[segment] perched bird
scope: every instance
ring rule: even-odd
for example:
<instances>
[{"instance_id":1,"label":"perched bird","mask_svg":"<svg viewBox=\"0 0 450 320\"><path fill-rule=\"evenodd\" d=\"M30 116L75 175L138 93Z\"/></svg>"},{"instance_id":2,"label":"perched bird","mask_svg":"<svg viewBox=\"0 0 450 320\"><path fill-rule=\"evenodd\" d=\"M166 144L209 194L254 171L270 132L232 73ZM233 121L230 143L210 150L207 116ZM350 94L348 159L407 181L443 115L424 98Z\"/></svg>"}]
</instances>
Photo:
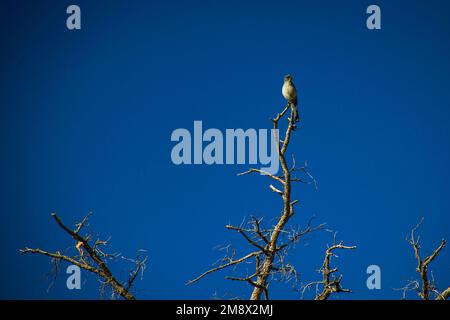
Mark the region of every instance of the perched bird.
<instances>
[{"instance_id":1,"label":"perched bird","mask_svg":"<svg viewBox=\"0 0 450 320\"><path fill-rule=\"evenodd\" d=\"M79 241L78 241L76 245L76 248L79 252L81 256L85 255L83 253L83 248L82 250L83 244L83 242Z\"/></svg>"},{"instance_id":2,"label":"perched bird","mask_svg":"<svg viewBox=\"0 0 450 320\"><path fill-rule=\"evenodd\" d=\"M292 76L288 74L284 78L284 83L282 87L282 94L283 96L288 102L291 106L292 112L292 114L294 118L294 122L299 122L299 116L297 108L297 93L296 89L294 85Z\"/></svg>"}]
</instances>

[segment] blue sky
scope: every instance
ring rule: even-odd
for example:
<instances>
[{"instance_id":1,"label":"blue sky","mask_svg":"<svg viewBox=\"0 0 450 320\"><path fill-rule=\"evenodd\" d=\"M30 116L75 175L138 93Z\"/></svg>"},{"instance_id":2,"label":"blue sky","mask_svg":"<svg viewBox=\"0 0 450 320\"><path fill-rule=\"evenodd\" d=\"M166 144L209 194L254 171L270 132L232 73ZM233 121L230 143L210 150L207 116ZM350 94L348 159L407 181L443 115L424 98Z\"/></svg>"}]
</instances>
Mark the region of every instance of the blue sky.
<instances>
[{"instance_id":1,"label":"blue sky","mask_svg":"<svg viewBox=\"0 0 450 320\"><path fill-rule=\"evenodd\" d=\"M214 297L248 297L251 287L223 280L232 271L215 274L190 287L184 283L210 267L222 254L213 248L217 245L233 243L244 252L249 249L238 235L224 229L225 223L239 224L244 216L257 215L271 219L281 211L279 197L268 190L266 179L258 176L236 177L236 173L247 170L247 165L175 166L170 159L172 131L178 128L193 130L193 120L202 120L204 128L271 128L270 118L285 105L280 91L284 74L292 73L299 92L301 123L289 148L299 162L307 161L320 186L317 190L309 186L296 186L293 195L300 200L294 223L303 225L314 215L317 223L326 222L346 244L358 246L356 251L342 253L337 263L344 275L343 284L354 292L336 297L354 299L397 299L402 295L394 290L415 277L415 260L404 236L422 217L426 217L421 231L425 255L449 235L450 119L449 2L437 1L393 1L76 1L82 12L82 30L69 32L65 26L67 1L2 1L0 5L0 134L1 284L0 297L26 299L99 299L97 279L83 272L82 290L67 291L64 272L48 293L50 262L44 257L18 255L18 249L27 246L59 251L75 244L53 223L49 213L57 212L64 221L71 225L93 210L92 228L103 237L111 236L111 247L129 257L139 249L149 250L149 264L144 279L138 283L136 297L143 299L208 299ZM298 245L289 258L306 282L317 280L325 246L332 240L328 233L317 233ZM446 247L431 267L440 289L450 286L450 250ZM382 9L382 30L370 31L366 28L366 7L376 2ZM381 267L382 290L368 290L366 268L373 263ZM271 297L281 299L299 299L290 285L274 283ZM122 266L117 266L116 272L123 274Z\"/></svg>"}]
</instances>

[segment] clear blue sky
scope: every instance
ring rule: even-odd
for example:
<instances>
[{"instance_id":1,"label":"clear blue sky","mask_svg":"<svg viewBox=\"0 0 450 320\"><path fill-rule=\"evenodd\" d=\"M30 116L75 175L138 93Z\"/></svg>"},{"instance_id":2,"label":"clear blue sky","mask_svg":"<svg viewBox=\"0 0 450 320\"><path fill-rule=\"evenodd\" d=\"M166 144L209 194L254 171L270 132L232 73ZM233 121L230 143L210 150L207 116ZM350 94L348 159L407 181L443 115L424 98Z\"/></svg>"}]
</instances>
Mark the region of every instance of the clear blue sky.
<instances>
[{"instance_id":1,"label":"clear blue sky","mask_svg":"<svg viewBox=\"0 0 450 320\"><path fill-rule=\"evenodd\" d=\"M139 249L148 249L150 262L143 281L138 283L138 299L209 299L215 295L248 297L251 287L223 280L227 272L213 275L188 288L183 283L210 267L222 254L214 250L215 245L231 243L246 248L239 236L224 229L225 223L239 224L244 216L253 214L271 218L280 212L279 198L267 189L267 180L257 176L236 177L247 165L176 166L170 161L171 133L175 128L192 128L194 120L202 120L205 128L271 128L269 119L285 105L280 92L284 73L292 73L299 92L301 124L290 147L298 162L307 161L319 184L319 189L297 185L293 195L301 201L294 222L303 224L314 214L318 223L325 222L349 245L358 245L356 252L343 252L337 262L344 276L343 284L355 292L338 298L367 299L400 299L400 292L392 291L415 277L415 261L404 237L423 215L425 223L421 231L425 254L438 245L442 237L450 238L450 59L450 3L445 1L169 1L75 1L82 9L82 31L68 31L65 26L66 7L74 1L1 1L0 5L0 131L1 298L60 299L99 298L97 279L84 273L82 291L67 291L64 272L48 294L45 274L51 270L48 258L18 255L19 247L36 246L50 250L64 249L74 244L53 222L49 213L56 212L70 225L92 210L92 228L105 237L112 236L111 247L130 257ZM332 240L327 233L318 233L299 245L290 257L305 282L317 280L325 244ZM450 248L445 248L431 267L440 289L450 285ZM382 9L382 30L368 31L365 24L367 5L377 3ZM366 267L374 263L382 267L382 290L370 292L366 287ZM295 299L299 296L289 285L273 284L272 298Z\"/></svg>"}]
</instances>

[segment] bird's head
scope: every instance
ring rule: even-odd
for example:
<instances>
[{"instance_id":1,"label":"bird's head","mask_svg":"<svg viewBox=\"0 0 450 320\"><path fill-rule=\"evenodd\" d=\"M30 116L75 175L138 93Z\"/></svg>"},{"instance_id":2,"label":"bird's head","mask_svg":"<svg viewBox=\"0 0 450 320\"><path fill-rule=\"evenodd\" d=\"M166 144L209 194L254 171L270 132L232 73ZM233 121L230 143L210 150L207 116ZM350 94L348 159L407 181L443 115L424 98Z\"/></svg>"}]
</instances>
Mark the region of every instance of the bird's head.
<instances>
[{"instance_id":1,"label":"bird's head","mask_svg":"<svg viewBox=\"0 0 450 320\"><path fill-rule=\"evenodd\" d=\"M292 77L290 74L286 74L288 75L285 75L284 80L286 82L291 82L293 78Z\"/></svg>"}]
</instances>

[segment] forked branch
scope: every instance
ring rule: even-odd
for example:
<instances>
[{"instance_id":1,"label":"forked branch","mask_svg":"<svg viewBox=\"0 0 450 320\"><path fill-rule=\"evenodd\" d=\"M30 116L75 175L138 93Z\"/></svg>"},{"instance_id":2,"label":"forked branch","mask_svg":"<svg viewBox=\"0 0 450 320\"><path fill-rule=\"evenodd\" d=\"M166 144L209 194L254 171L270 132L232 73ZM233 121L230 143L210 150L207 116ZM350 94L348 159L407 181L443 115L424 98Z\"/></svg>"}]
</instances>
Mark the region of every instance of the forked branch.
<instances>
[{"instance_id":1,"label":"forked branch","mask_svg":"<svg viewBox=\"0 0 450 320\"><path fill-rule=\"evenodd\" d=\"M408 243L412 246L417 263L416 270L419 274L420 278L420 286L417 281L409 282L412 283L416 283L416 286L410 286L403 287L404 291L403 295L405 296L405 291L416 290L419 296L423 300L430 300L430 295L434 294L436 300L445 300L449 298L450 294L450 287L440 292L437 289L433 279L431 281L428 273L428 269L431 262L435 259L446 244L446 240L442 239L440 244L431 254L423 259L420 254L420 236L414 235L423 222L423 217L420 222L412 229L409 240L407 237Z\"/></svg>"}]
</instances>

